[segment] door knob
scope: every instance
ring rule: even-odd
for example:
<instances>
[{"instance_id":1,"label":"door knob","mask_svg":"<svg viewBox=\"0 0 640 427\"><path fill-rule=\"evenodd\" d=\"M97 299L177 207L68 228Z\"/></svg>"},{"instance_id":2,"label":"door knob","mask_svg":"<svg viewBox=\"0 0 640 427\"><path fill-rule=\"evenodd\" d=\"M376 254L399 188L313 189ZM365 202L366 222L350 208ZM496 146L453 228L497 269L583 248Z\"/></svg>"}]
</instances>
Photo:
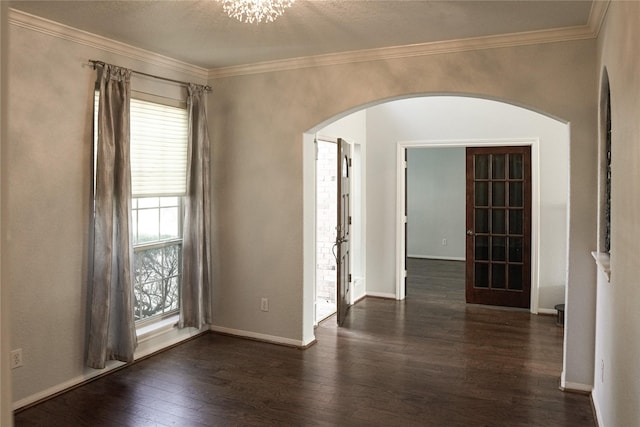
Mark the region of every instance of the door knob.
<instances>
[{"instance_id":1,"label":"door knob","mask_svg":"<svg viewBox=\"0 0 640 427\"><path fill-rule=\"evenodd\" d=\"M471 229L468 229L466 232L467 235L469 236L473 236L474 233L473 232Z\"/></svg>"}]
</instances>

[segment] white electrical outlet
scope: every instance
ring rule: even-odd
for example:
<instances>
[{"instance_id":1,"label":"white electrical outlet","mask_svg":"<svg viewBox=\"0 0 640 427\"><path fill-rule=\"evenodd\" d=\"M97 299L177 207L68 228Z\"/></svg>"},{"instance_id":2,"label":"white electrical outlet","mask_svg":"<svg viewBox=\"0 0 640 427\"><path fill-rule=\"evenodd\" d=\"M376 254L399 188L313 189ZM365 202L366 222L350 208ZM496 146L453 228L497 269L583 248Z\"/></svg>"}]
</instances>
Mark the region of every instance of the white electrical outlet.
<instances>
[{"instance_id":1,"label":"white electrical outlet","mask_svg":"<svg viewBox=\"0 0 640 427\"><path fill-rule=\"evenodd\" d=\"M443 246L447 246L447 239L445 238L442 239L442 244Z\"/></svg>"},{"instance_id":2,"label":"white electrical outlet","mask_svg":"<svg viewBox=\"0 0 640 427\"><path fill-rule=\"evenodd\" d=\"M22 349L15 349L10 352L10 368L13 369L23 366L22 355Z\"/></svg>"},{"instance_id":3,"label":"white electrical outlet","mask_svg":"<svg viewBox=\"0 0 640 427\"><path fill-rule=\"evenodd\" d=\"M268 312L269 310L269 303L268 298L262 298L261 301L261 311Z\"/></svg>"}]
</instances>

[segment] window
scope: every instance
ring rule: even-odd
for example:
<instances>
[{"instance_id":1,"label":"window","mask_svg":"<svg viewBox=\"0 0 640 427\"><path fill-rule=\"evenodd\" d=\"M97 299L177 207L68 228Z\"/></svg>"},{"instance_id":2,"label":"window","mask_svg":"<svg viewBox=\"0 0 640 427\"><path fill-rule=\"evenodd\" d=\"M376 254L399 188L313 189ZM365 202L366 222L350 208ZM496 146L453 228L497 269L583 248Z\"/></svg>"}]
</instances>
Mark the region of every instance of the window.
<instances>
[{"instance_id":1,"label":"window","mask_svg":"<svg viewBox=\"0 0 640 427\"><path fill-rule=\"evenodd\" d=\"M182 197L146 197L132 199L132 229L134 253L134 273L135 317L136 321L176 313L179 308L179 286L181 275L182 232Z\"/></svg>"},{"instance_id":2,"label":"window","mask_svg":"<svg viewBox=\"0 0 640 427\"><path fill-rule=\"evenodd\" d=\"M134 253L134 273L135 318L137 322L175 314L179 311L182 245L183 196L186 190L187 144L188 121L186 109L133 98L131 102L131 163L132 185L132 229Z\"/></svg>"},{"instance_id":3,"label":"window","mask_svg":"<svg viewBox=\"0 0 640 427\"><path fill-rule=\"evenodd\" d=\"M131 229L133 250L133 277L135 302L134 315L137 323L145 323L176 314L180 306L180 283L181 277L183 198L186 191L187 143L188 121L186 107L177 103L168 105L146 95L134 93L130 106L130 117L131 135L130 140L132 197L131 204ZM97 144L97 124L99 92L95 93L95 130L94 139Z\"/></svg>"},{"instance_id":4,"label":"window","mask_svg":"<svg viewBox=\"0 0 640 427\"><path fill-rule=\"evenodd\" d=\"M609 283L611 279L611 263L612 223L611 219L612 205L612 118L610 88L607 70L604 68L600 93L599 124L599 141L600 145L598 183L599 190L598 203L598 234L597 251L591 253L598 267Z\"/></svg>"},{"instance_id":5,"label":"window","mask_svg":"<svg viewBox=\"0 0 640 427\"><path fill-rule=\"evenodd\" d=\"M610 91L608 75L606 70L604 70L601 92L600 110L601 136L601 143L600 190L600 212L599 227L600 229L598 250L600 253L609 254L611 249L611 200L612 192L611 188L612 174L612 128L611 105Z\"/></svg>"},{"instance_id":6,"label":"window","mask_svg":"<svg viewBox=\"0 0 640 427\"><path fill-rule=\"evenodd\" d=\"M609 253L611 248L611 185L612 171L611 164L612 160L611 145L611 116L610 93L608 81L607 78L606 87L605 130L605 203L604 209L605 225L604 248L604 252Z\"/></svg>"}]
</instances>

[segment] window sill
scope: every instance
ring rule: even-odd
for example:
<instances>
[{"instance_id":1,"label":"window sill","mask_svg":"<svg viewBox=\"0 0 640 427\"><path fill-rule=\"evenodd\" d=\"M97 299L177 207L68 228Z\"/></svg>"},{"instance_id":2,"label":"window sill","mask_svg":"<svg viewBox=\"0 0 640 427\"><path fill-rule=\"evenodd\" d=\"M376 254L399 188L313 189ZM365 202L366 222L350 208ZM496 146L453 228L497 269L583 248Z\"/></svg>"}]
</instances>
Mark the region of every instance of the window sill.
<instances>
[{"instance_id":1,"label":"window sill","mask_svg":"<svg viewBox=\"0 0 640 427\"><path fill-rule=\"evenodd\" d=\"M610 262L610 253L595 252L595 251L591 253L596 262L597 267L598 266L599 270L603 272L607 278L607 282L610 282L611 273Z\"/></svg>"},{"instance_id":2,"label":"window sill","mask_svg":"<svg viewBox=\"0 0 640 427\"><path fill-rule=\"evenodd\" d=\"M176 328L179 320L179 315L177 314L175 315L158 321L150 324L145 325L136 329L137 338L139 342L142 342L165 333L172 330Z\"/></svg>"}]
</instances>

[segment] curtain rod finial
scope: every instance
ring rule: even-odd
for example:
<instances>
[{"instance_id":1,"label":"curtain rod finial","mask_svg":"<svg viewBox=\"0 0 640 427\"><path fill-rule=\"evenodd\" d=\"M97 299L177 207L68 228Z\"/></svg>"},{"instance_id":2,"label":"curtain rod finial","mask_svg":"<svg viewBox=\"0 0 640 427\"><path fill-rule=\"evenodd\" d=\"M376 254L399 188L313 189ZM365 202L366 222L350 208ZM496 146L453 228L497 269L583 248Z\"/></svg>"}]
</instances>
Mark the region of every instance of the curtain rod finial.
<instances>
[{"instance_id":1,"label":"curtain rod finial","mask_svg":"<svg viewBox=\"0 0 640 427\"><path fill-rule=\"evenodd\" d=\"M104 62L96 60L91 60L90 58L89 62L91 63L92 67L94 70L99 66L104 66L105 64Z\"/></svg>"}]
</instances>

